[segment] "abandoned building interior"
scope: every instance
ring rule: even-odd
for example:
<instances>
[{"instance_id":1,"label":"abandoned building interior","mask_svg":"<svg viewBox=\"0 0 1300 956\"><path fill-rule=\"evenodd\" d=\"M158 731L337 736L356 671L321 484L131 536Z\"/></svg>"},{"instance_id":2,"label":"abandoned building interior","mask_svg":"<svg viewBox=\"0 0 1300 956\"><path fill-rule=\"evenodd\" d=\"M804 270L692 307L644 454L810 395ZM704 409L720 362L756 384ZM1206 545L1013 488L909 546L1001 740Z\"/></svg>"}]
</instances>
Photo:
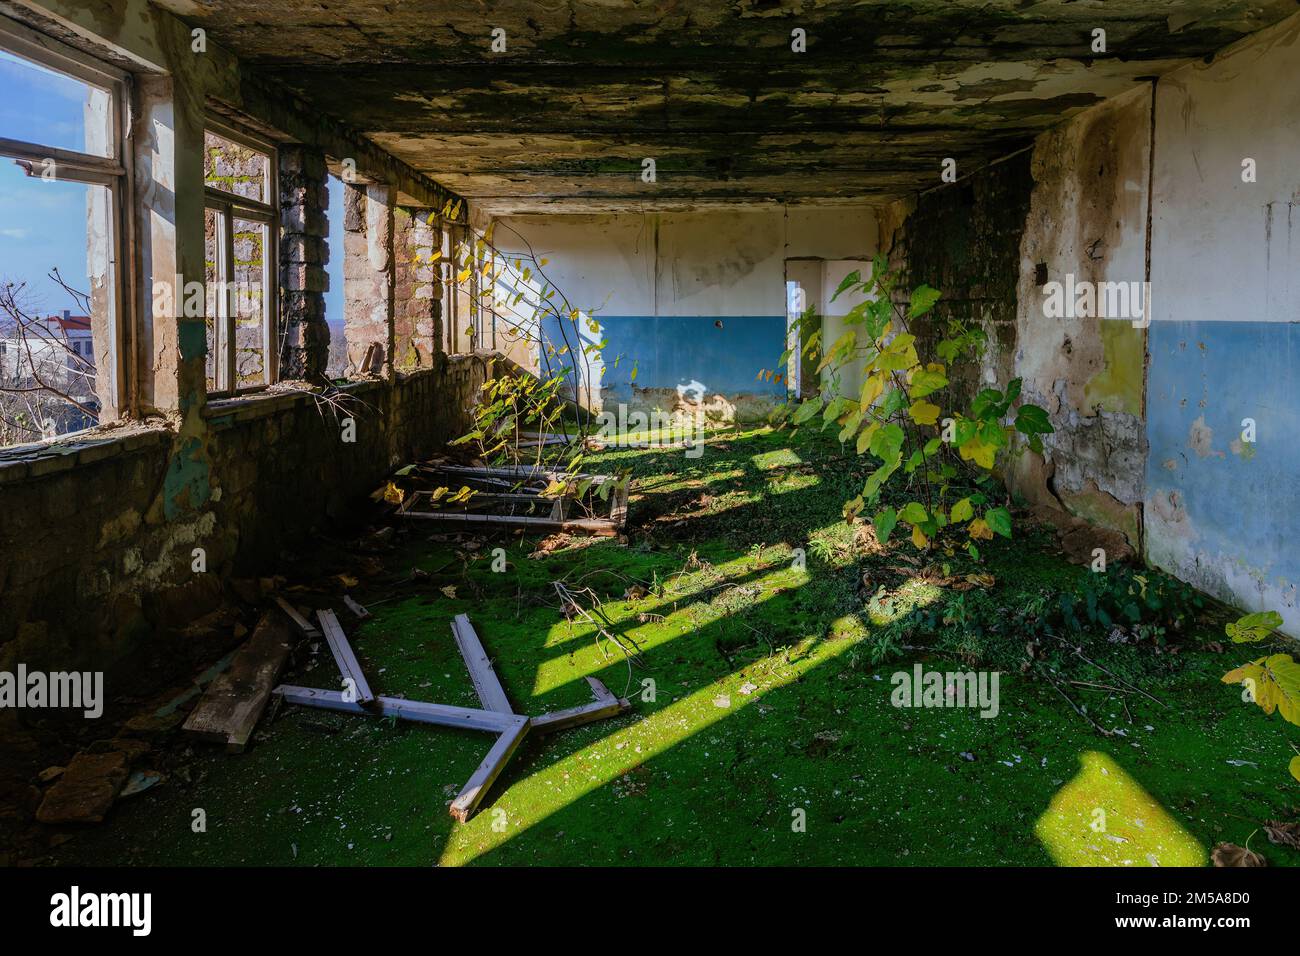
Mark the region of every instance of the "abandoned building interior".
<instances>
[{"instance_id":1,"label":"abandoned building interior","mask_svg":"<svg viewBox=\"0 0 1300 956\"><path fill-rule=\"evenodd\" d=\"M1300 233L1300 9L1290 0L1039 2L436 0L0 0L0 859L12 864L476 864L1283 865L1300 863L1300 602L1300 442ZM57 674L79 678L84 704L56 700ZM953 706L953 676L969 675L970 706Z\"/></svg>"}]
</instances>

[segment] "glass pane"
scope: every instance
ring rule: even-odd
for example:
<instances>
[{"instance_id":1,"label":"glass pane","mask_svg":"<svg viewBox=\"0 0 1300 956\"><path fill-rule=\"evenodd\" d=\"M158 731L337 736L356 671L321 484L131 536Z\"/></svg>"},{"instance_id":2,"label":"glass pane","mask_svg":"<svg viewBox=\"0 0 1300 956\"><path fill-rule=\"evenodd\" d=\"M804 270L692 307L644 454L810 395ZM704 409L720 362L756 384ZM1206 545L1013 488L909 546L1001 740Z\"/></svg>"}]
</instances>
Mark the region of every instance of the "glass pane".
<instances>
[{"instance_id":1,"label":"glass pane","mask_svg":"<svg viewBox=\"0 0 1300 956\"><path fill-rule=\"evenodd\" d=\"M205 132L204 173L206 186L243 198L269 203L267 186L269 159L266 154L235 143L211 132Z\"/></svg>"},{"instance_id":2,"label":"glass pane","mask_svg":"<svg viewBox=\"0 0 1300 956\"><path fill-rule=\"evenodd\" d=\"M113 156L111 113L111 97L107 91L0 50L0 88L4 94L0 99L0 136L103 157Z\"/></svg>"},{"instance_id":3,"label":"glass pane","mask_svg":"<svg viewBox=\"0 0 1300 956\"><path fill-rule=\"evenodd\" d=\"M112 362L114 236L111 227L111 192L103 187L26 176L13 162L0 160L0 446L44 440L97 425L102 407L115 398Z\"/></svg>"},{"instance_id":4,"label":"glass pane","mask_svg":"<svg viewBox=\"0 0 1300 956\"><path fill-rule=\"evenodd\" d=\"M265 342L266 322L266 299L265 280L268 227L263 223L234 218L234 291L232 297L232 307L235 318L235 341L236 387L241 389L268 384Z\"/></svg>"},{"instance_id":5,"label":"glass pane","mask_svg":"<svg viewBox=\"0 0 1300 956\"><path fill-rule=\"evenodd\" d=\"M204 312L206 351L205 364L206 389L210 392L220 389L218 371L221 366L218 358L222 339L218 304L220 295L222 247L221 234L221 214L214 209L205 209L205 267L204 282L206 291Z\"/></svg>"}]
</instances>

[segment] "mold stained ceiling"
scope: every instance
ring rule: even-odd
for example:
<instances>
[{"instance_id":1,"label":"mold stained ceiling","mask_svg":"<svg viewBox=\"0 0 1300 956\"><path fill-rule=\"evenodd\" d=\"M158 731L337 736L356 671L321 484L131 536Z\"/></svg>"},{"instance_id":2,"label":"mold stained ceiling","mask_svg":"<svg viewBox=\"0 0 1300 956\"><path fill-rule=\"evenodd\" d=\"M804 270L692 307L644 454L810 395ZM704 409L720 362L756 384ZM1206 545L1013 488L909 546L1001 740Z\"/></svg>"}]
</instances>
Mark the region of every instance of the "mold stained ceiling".
<instances>
[{"instance_id":1,"label":"mold stained ceiling","mask_svg":"<svg viewBox=\"0 0 1300 956\"><path fill-rule=\"evenodd\" d=\"M389 151L489 212L689 207L712 202L880 203L937 184L942 158L955 157L962 173L1013 151L1060 118L1188 61L1209 54L1300 9L1291 0L748 0L156 0L226 45L252 69L296 91L312 106L359 129ZM807 53L791 52L791 30L806 30ZM1107 54L1092 53L1092 30L1106 29ZM657 182L641 182L642 159L656 159ZM490 52L492 30L506 30L506 53Z\"/></svg>"}]
</instances>

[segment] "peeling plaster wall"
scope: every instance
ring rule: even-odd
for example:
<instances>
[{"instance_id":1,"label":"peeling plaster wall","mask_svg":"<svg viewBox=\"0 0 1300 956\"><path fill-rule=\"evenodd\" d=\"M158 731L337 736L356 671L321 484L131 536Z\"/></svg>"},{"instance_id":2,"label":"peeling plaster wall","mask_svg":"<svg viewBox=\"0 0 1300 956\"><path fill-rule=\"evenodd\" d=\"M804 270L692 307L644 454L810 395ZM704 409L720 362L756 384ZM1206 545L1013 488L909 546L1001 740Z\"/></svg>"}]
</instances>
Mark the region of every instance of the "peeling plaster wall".
<instances>
[{"instance_id":1,"label":"peeling plaster wall","mask_svg":"<svg viewBox=\"0 0 1300 956\"><path fill-rule=\"evenodd\" d=\"M1146 473L1146 549L1149 560L1219 597L1250 610L1274 609L1283 615L1288 633L1299 635L1300 515L1295 506L1300 459L1300 248L1300 24L1299 15L1218 56L1213 63L1188 66L1160 80L1156 105L1155 201L1152 231L1153 324L1150 329L1147 433L1151 448ZM1257 183L1242 182L1242 159L1257 161ZM1257 442L1242 442L1243 419L1255 420Z\"/></svg>"},{"instance_id":2,"label":"peeling plaster wall","mask_svg":"<svg viewBox=\"0 0 1300 956\"><path fill-rule=\"evenodd\" d=\"M1141 283L1145 280L1151 96L1149 88L1139 88L1091 109L1036 139L1030 169L1034 184L1020 250L1013 374L1022 378L1024 398L1046 409L1057 431L1044 437L1043 457L1028 451L1012 465L1011 486L1035 504L1057 504L1096 524L1122 532L1134 547L1139 545L1146 445L1142 416L1145 334L1129 317L1101 318L1102 307L1049 315L1049 295L1055 282L1061 302L1072 288L1106 289L1105 283Z\"/></svg>"},{"instance_id":3,"label":"peeling plaster wall","mask_svg":"<svg viewBox=\"0 0 1300 956\"><path fill-rule=\"evenodd\" d=\"M595 314L608 345L585 373L593 388L593 408L626 404L635 408L672 410L684 390L704 388L705 404L725 418L758 421L785 397L786 384L757 380L759 369L775 369L786 340L786 259L812 256L829 259L868 258L875 252L876 213L870 208L773 208L588 216L528 216L502 220L495 239L506 251L524 248L514 233L524 237L540 257L548 258L546 273L576 307ZM551 344L564 348L558 323L551 319L544 325ZM595 337L583 326L576 330L588 340ZM567 329L571 347L576 334L570 323Z\"/></svg>"}]
</instances>

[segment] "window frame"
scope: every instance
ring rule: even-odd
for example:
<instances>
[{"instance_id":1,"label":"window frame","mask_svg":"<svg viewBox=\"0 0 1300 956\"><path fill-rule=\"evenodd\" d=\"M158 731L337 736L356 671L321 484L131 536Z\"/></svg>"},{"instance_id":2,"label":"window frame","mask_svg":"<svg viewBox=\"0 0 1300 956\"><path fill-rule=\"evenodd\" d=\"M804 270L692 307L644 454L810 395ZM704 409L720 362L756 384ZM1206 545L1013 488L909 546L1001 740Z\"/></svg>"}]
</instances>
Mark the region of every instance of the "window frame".
<instances>
[{"instance_id":1,"label":"window frame","mask_svg":"<svg viewBox=\"0 0 1300 956\"><path fill-rule=\"evenodd\" d=\"M113 285L107 300L111 311L107 346L109 360L96 374L111 377L101 392L98 380L95 391L112 402L111 407L100 407L99 425L135 414L135 384L129 357L135 340L134 317L127 305L134 301L134 273L130 266L134 238L133 207L134 193L128 160L133 154L130 106L133 92L131 74L91 55L0 15L0 50L103 91L109 96L110 155L106 157L0 136L0 159L10 159L36 167L53 160L53 180L105 187L109 201L108 222L112 232L105 275Z\"/></svg>"},{"instance_id":2,"label":"window frame","mask_svg":"<svg viewBox=\"0 0 1300 956\"><path fill-rule=\"evenodd\" d=\"M279 338L280 314L279 279L280 243L279 239L280 215L277 148L275 143L232 126L228 121L209 114L205 118L204 131L264 155L267 163L265 188L269 203L242 197L204 184L204 216L210 209L217 214L218 272L229 293L234 283L233 223L236 218L261 223L267 227L263 261L263 324L262 345L264 354L265 382L240 388L235 380L237 367L235 329L229 294L218 297L214 347L218 350L214 362L214 389L206 392L209 399L232 398L265 390L279 380Z\"/></svg>"}]
</instances>

